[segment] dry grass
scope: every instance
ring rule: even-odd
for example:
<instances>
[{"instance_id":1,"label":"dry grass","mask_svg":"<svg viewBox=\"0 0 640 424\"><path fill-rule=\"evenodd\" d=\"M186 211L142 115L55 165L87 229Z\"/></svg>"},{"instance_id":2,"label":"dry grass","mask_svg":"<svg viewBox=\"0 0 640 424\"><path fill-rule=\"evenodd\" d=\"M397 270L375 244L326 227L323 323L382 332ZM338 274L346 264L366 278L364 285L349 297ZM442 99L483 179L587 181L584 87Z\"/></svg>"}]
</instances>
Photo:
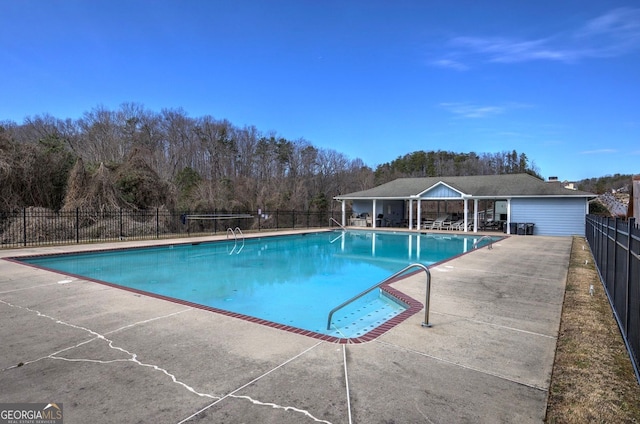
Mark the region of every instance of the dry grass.
<instances>
[{"instance_id":1,"label":"dry grass","mask_svg":"<svg viewBox=\"0 0 640 424\"><path fill-rule=\"evenodd\" d=\"M588 246L584 238L574 236L560 329L550 389L546 423L640 423L640 389L622 338L596 269ZM594 294L590 295L590 285L594 286Z\"/></svg>"}]
</instances>

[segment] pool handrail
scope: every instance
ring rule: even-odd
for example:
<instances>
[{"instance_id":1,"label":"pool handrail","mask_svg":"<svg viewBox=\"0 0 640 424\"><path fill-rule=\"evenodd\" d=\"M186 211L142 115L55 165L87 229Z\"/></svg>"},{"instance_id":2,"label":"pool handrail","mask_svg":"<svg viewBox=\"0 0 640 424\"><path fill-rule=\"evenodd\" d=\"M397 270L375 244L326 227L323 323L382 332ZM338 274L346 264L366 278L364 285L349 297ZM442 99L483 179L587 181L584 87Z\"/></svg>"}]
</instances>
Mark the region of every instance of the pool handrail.
<instances>
[{"instance_id":1,"label":"pool handrail","mask_svg":"<svg viewBox=\"0 0 640 424\"><path fill-rule=\"evenodd\" d=\"M490 250L492 249L492 245L494 242L493 237L486 235L484 235L474 242L474 243L471 250L473 250L477 249L477 245L484 239L489 239L490 241L490 243L488 245L488 250Z\"/></svg>"},{"instance_id":2,"label":"pool handrail","mask_svg":"<svg viewBox=\"0 0 640 424\"><path fill-rule=\"evenodd\" d=\"M237 237L234 230L230 226L226 231L226 235L227 241L229 238L229 233L231 233L233 235L234 239L234 245L229 254L230 255L234 252L237 244Z\"/></svg>"},{"instance_id":3,"label":"pool handrail","mask_svg":"<svg viewBox=\"0 0 640 424\"><path fill-rule=\"evenodd\" d=\"M330 217L329 220L334 222L340 227L342 228L342 230L346 231L346 228L335 219L332 217Z\"/></svg>"},{"instance_id":4,"label":"pool handrail","mask_svg":"<svg viewBox=\"0 0 640 424\"><path fill-rule=\"evenodd\" d=\"M229 233L231 233L234 237L234 245L229 254L230 255L234 253L239 254L242 250L244 247L245 242L245 238L243 233L239 227L234 228L233 230L230 226L226 231L227 235L227 239L229 239ZM242 245L239 249L236 253L235 250L237 246L238 241L236 231L242 236Z\"/></svg>"},{"instance_id":5,"label":"pool handrail","mask_svg":"<svg viewBox=\"0 0 640 424\"><path fill-rule=\"evenodd\" d=\"M241 246L236 253L237 254L238 254L243 250L245 243L245 237L243 233L239 227L236 227L234 231L234 235L236 232L237 231L242 237L242 244Z\"/></svg>"},{"instance_id":6,"label":"pool handrail","mask_svg":"<svg viewBox=\"0 0 640 424\"><path fill-rule=\"evenodd\" d=\"M429 320L430 287L431 283L431 275L428 267L420 263L413 263L404 268L364 291L344 302L331 310L328 315L327 326L327 330L330 330L331 326L331 319L334 313L348 304L376 289L397 277L403 274L410 269L417 267L422 269L427 275L425 307L425 317L422 327L431 327Z\"/></svg>"}]
</instances>

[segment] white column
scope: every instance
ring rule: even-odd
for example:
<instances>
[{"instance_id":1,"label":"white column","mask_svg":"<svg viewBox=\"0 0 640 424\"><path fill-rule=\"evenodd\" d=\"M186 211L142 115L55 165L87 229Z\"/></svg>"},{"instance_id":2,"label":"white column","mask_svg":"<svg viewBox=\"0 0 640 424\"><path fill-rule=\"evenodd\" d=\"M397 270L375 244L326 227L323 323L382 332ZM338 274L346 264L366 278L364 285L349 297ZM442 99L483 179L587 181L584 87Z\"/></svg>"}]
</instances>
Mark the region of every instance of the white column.
<instances>
[{"instance_id":1,"label":"white column","mask_svg":"<svg viewBox=\"0 0 640 424\"><path fill-rule=\"evenodd\" d=\"M511 200L509 197L507 200L507 221L506 226L507 224L506 233L507 234L511 234L510 231L511 225L510 227L511 217Z\"/></svg>"},{"instance_id":2,"label":"white column","mask_svg":"<svg viewBox=\"0 0 640 424\"><path fill-rule=\"evenodd\" d=\"M464 217L464 232L466 232L468 231L467 227L468 223L468 199L466 198L465 197L463 201Z\"/></svg>"},{"instance_id":3,"label":"white column","mask_svg":"<svg viewBox=\"0 0 640 424\"><path fill-rule=\"evenodd\" d=\"M477 232L478 228L479 213L478 209L479 207L479 203L478 199L474 199L474 216L473 231L474 233Z\"/></svg>"},{"instance_id":4,"label":"white column","mask_svg":"<svg viewBox=\"0 0 640 424\"><path fill-rule=\"evenodd\" d=\"M420 230L421 220L421 209L422 199L419 199L417 205L417 222L416 229L419 230Z\"/></svg>"},{"instance_id":5,"label":"white column","mask_svg":"<svg viewBox=\"0 0 640 424\"><path fill-rule=\"evenodd\" d=\"M376 228L376 222L377 218L376 205L377 202L376 199L373 199L372 204L372 228Z\"/></svg>"},{"instance_id":6,"label":"white column","mask_svg":"<svg viewBox=\"0 0 640 424\"><path fill-rule=\"evenodd\" d=\"M347 226L346 225L346 202L343 200L341 203L341 222L343 227Z\"/></svg>"},{"instance_id":7,"label":"white column","mask_svg":"<svg viewBox=\"0 0 640 424\"><path fill-rule=\"evenodd\" d=\"M410 231L412 229L413 215L413 199L410 199L409 202L409 212L408 219L409 217L408 227Z\"/></svg>"}]
</instances>

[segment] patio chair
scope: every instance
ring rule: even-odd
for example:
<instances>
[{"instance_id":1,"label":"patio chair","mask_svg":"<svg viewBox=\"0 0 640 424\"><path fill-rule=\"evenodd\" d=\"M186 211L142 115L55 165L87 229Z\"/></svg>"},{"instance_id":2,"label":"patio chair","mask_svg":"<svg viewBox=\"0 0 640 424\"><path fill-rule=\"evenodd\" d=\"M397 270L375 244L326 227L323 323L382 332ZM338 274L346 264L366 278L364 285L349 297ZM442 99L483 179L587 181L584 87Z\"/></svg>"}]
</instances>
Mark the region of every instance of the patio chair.
<instances>
[{"instance_id":1,"label":"patio chair","mask_svg":"<svg viewBox=\"0 0 640 424\"><path fill-rule=\"evenodd\" d=\"M430 229L434 229L441 230L445 222L449 220L449 216L450 215L446 214L445 215L441 215L435 219L430 228Z\"/></svg>"},{"instance_id":2,"label":"patio chair","mask_svg":"<svg viewBox=\"0 0 640 424\"><path fill-rule=\"evenodd\" d=\"M468 219L466 228L468 232L469 231L473 229L474 221L473 219ZM464 220L461 221L463 222L460 222L456 229L462 231L466 230L465 229Z\"/></svg>"},{"instance_id":3,"label":"patio chair","mask_svg":"<svg viewBox=\"0 0 640 424\"><path fill-rule=\"evenodd\" d=\"M443 229L452 230L459 230L464 227L464 219L460 219L454 222L449 222L445 221L442 226Z\"/></svg>"},{"instance_id":4,"label":"patio chair","mask_svg":"<svg viewBox=\"0 0 640 424\"><path fill-rule=\"evenodd\" d=\"M422 219L421 225L420 228L426 229L430 229L434 221L433 219Z\"/></svg>"}]
</instances>

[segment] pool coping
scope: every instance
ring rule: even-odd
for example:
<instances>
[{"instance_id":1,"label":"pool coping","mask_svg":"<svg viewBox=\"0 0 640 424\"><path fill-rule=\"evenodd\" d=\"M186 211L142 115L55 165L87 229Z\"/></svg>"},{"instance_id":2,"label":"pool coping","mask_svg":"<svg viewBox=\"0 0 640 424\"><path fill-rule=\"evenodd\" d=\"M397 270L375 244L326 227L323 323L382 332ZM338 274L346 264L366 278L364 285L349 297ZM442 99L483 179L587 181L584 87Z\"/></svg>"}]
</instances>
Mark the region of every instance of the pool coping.
<instances>
[{"instance_id":1,"label":"pool coping","mask_svg":"<svg viewBox=\"0 0 640 424\"><path fill-rule=\"evenodd\" d=\"M126 250L148 249L166 246L189 245L199 245L205 243L218 243L231 242L230 238L224 238L202 241L185 241L180 243L172 242L141 246L128 246L60 253L32 254L0 258L13 263L59 274L154 298L207 311L261 325L327 342L339 344L351 344L366 343L376 339L423 309L424 305L417 300L392 287L391 285L417 274L419 270L398 276L379 286L379 288L399 302L407 306L405 310L362 335L355 337L339 337L320 333L247 315L147 291L121 285L85 276L57 270L24 262L19 259L98 253ZM331 229L323 231L302 231L291 234L272 233L268 234L252 234L251 239L292 236L302 234L313 234L325 232L336 232L344 230ZM431 264L427 268L432 268L473 252L473 248L470 250ZM395 230L394 233L400 233L424 235L431 234L448 234L428 231L422 231L412 232ZM346 231L361 232L377 231L374 229L349 229ZM470 234L454 234L455 237L474 237ZM498 236L497 240L480 248L486 247L505 238Z\"/></svg>"}]
</instances>

